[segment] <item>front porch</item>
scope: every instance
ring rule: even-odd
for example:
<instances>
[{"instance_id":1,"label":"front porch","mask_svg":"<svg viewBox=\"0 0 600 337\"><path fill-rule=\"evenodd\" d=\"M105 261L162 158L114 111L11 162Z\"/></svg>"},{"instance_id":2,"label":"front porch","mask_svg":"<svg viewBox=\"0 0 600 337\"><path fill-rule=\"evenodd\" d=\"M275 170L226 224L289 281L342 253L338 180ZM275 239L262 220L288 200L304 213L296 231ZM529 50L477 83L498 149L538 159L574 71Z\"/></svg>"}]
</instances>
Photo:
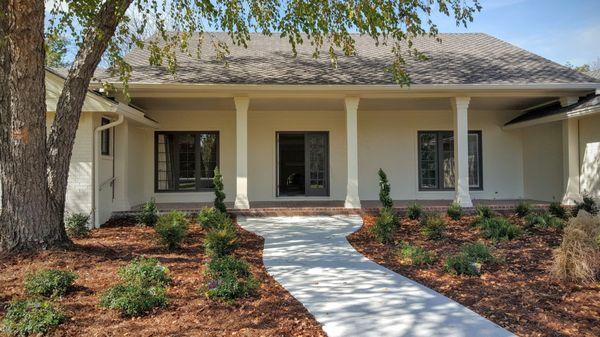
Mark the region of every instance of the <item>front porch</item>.
<instances>
[{"instance_id":1,"label":"front porch","mask_svg":"<svg viewBox=\"0 0 600 337\"><path fill-rule=\"evenodd\" d=\"M250 208L241 210L234 207L234 202L226 202L229 212L238 215L265 216L323 215L375 213L382 207L378 200L362 200L360 209L354 209L344 208L344 200L335 200L313 201L299 200L297 201L265 201L250 202ZM498 212L504 213L512 211L521 202L527 202L535 209L544 209L550 206L548 202L536 200L528 200L506 199L501 200L481 199L473 200L474 205L485 205ZM425 211L445 212L452 200L394 200L394 208L400 212L404 212L411 204L416 203L422 206ZM158 212L166 212L177 210L192 214L205 207L212 207L212 202L201 202L191 203L157 203ZM117 213L119 215L131 215L140 211L143 205L136 205L129 211ZM467 213L473 211L474 207L464 209Z\"/></svg>"}]
</instances>

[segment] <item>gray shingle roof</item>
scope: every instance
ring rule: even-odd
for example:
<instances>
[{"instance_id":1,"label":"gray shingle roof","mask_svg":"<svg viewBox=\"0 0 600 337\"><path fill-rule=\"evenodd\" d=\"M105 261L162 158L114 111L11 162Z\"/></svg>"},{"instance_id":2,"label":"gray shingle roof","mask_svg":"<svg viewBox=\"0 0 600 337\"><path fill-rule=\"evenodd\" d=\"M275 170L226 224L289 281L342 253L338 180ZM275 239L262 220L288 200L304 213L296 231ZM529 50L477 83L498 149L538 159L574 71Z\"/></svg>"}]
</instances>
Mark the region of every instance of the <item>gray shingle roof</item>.
<instances>
[{"instance_id":1,"label":"gray shingle roof","mask_svg":"<svg viewBox=\"0 0 600 337\"><path fill-rule=\"evenodd\" d=\"M600 110L600 95L592 94L582 98L575 104L564 107L562 107L558 101L551 104L530 110L506 123L505 125L509 125L533 120L549 116L561 114L571 114L586 110L590 110L595 111Z\"/></svg>"},{"instance_id":2,"label":"gray shingle roof","mask_svg":"<svg viewBox=\"0 0 600 337\"><path fill-rule=\"evenodd\" d=\"M312 59L312 47L306 44L299 47L298 56L294 59L289 43L276 34L270 37L253 33L248 48L230 46L231 55L227 57L227 66L216 60L215 53L207 38L201 47L202 55L200 60L182 53L177 54L180 69L174 78L165 68L149 66L147 50L135 49L125 57L133 67L131 83L187 83L222 84L395 84L392 76L386 69L392 60L389 47L375 45L369 36L355 35L357 55L350 57L340 57L337 69L332 67L326 52L318 59ZM442 44L430 38L420 38L415 41L416 46L430 58L426 61L407 60L407 68L413 84L518 84L541 83L584 83L595 82L589 77L486 34L478 33L440 34ZM214 33L218 39L229 40L224 33ZM192 45L189 50L195 50L196 46Z\"/></svg>"},{"instance_id":3,"label":"gray shingle roof","mask_svg":"<svg viewBox=\"0 0 600 337\"><path fill-rule=\"evenodd\" d=\"M600 82L600 69L595 70L591 71L590 71L585 74L596 79L597 82Z\"/></svg>"}]
</instances>

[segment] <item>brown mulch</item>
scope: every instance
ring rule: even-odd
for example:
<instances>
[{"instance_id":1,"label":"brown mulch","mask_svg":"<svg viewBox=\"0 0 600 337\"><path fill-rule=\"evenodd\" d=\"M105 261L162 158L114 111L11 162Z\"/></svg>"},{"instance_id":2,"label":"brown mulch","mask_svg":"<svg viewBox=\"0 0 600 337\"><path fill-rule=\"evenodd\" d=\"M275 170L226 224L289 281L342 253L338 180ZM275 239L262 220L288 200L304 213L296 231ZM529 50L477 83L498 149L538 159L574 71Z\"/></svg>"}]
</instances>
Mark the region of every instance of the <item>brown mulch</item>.
<instances>
[{"instance_id":1,"label":"brown mulch","mask_svg":"<svg viewBox=\"0 0 600 337\"><path fill-rule=\"evenodd\" d=\"M70 320L52 332L51 336L325 336L321 327L305 308L267 273L262 263L263 239L240 228L240 245L235 254L249 262L253 273L261 282L260 288L255 296L229 303L211 301L198 291L203 284L202 267L207 260L202 245L205 232L197 226L192 226L186 243L181 250L169 252L157 244L157 237L152 228L131 225L128 221L121 221L93 231L89 238L75 240L75 245L69 250L52 250L21 256L0 257L0 317L4 315L5 305L11 300L23 297L23 278L28 271L40 268L57 268L73 270L77 273L76 289L56 302L70 315ZM174 282L168 289L169 303L166 308L157 309L145 317L135 318L123 318L116 312L100 308L98 304L101 293L118 282L117 270L138 255L158 258L169 270Z\"/></svg>"},{"instance_id":2,"label":"brown mulch","mask_svg":"<svg viewBox=\"0 0 600 337\"><path fill-rule=\"evenodd\" d=\"M548 270L552 262L552 250L560 245L562 231L557 229L538 229L512 241L503 241L496 244L486 241L488 245L494 247L493 254L500 259L500 263L484 267L482 275L478 277L458 276L446 273L443 268L443 261L445 256L458 252L464 243L482 240L478 229L471 227L472 217L466 217L459 221L448 220L445 239L438 241L427 240L421 233L418 221L403 220L398 231L395 235L395 245L383 245L375 241L367 230L374 223L375 217L365 215L363 228L347 237L351 244L360 252L372 260L384 266L431 288L453 299L494 322L520 336L600 336L600 284L586 286L562 283L551 276ZM413 266L403 263L396 253L396 247L402 241L424 247L428 250L436 253L438 259L433 265L420 267ZM512 221L520 221L512 217Z\"/></svg>"}]
</instances>

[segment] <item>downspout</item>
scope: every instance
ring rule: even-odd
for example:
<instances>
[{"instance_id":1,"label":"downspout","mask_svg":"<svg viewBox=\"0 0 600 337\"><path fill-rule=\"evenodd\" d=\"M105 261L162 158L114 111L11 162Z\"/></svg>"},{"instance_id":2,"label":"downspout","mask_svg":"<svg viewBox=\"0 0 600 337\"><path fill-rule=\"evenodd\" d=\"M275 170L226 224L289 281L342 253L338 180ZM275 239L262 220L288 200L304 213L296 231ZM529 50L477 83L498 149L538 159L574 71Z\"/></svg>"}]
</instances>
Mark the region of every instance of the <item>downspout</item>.
<instances>
[{"instance_id":1,"label":"downspout","mask_svg":"<svg viewBox=\"0 0 600 337\"><path fill-rule=\"evenodd\" d=\"M93 150L94 154L94 189L93 193L94 203L94 207L93 211L94 217L94 226L95 228L100 226L99 221L99 189L100 185L99 178L99 164L100 156L98 147L100 143L100 133L105 130L112 128L121 124L124 122L124 115L120 113L117 120L108 124L99 126L95 129L94 136L94 146ZM116 160L114 150L113 152L113 161Z\"/></svg>"}]
</instances>

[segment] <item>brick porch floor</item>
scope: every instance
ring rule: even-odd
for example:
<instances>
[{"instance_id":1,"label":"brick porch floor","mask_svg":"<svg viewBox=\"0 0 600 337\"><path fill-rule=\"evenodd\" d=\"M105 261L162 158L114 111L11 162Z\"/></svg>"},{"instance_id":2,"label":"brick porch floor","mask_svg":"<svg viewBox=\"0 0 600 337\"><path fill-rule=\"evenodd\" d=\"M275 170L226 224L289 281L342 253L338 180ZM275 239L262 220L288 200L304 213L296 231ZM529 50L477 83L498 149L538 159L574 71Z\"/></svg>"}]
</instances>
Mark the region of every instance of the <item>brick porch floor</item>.
<instances>
[{"instance_id":1,"label":"brick porch floor","mask_svg":"<svg viewBox=\"0 0 600 337\"><path fill-rule=\"evenodd\" d=\"M278 215L321 215L369 213L376 212L380 206L379 200L365 200L361 201L362 206L361 210L344 208L344 201L338 200L314 201L298 200L300 201L264 201L250 202L250 209L246 210L238 210L233 208L233 203L225 203L231 213L241 215L267 216ZM427 211L446 211L447 207L452 201L450 200L396 200L394 203L395 209L401 212L406 210L409 205L416 202L422 206ZM212 203L206 202L199 202L197 203L158 203L157 206L160 212L165 212L173 210L178 210L191 213L195 213L202 208L212 206ZM481 204L486 205L497 211L504 212L512 210L521 200L511 199L493 200L480 199L472 201L476 205ZM532 205L532 207L539 209L547 208L550 203L547 202L532 200L524 200ZM117 212L122 215L136 213L141 209L142 205L137 205L128 212ZM465 209L466 212L473 210L471 209Z\"/></svg>"}]
</instances>

